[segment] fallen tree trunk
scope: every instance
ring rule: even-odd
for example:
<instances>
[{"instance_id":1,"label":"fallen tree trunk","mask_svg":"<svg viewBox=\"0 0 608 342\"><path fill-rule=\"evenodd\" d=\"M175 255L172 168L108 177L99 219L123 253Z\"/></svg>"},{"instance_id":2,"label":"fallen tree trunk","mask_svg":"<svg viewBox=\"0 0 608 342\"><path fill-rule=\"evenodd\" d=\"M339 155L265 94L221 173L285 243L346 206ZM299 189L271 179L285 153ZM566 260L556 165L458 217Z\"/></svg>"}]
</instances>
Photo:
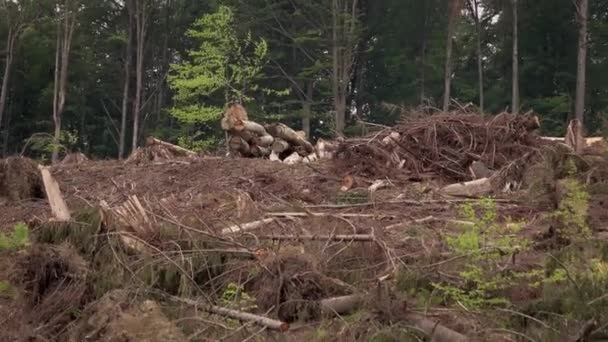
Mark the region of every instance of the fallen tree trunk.
<instances>
[{"instance_id":1,"label":"fallen tree trunk","mask_svg":"<svg viewBox=\"0 0 608 342\"><path fill-rule=\"evenodd\" d=\"M317 235L319 236L311 235L300 236L294 235L280 235L258 236L257 238L261 240L288 241L306 240L313 241L353 241L366 242L375 241L374 235L366 234L354 234L350 235Z\"/></svg>"},{"instance_id":2,"label":"fallen tree trunk","mask_svg":"<svg viewBox=\"0 0 608 342\"><path fill-rule=\"evenodd\" d=\"M275 124L267 125L266 129L272 136L277 137L295 145L301 146L309 153L314 152L314 148L312 144L294 130L283 124Z\"/></svg>"},{"instance_id":3,"label":"fallen tree trunk","mask_svg":"<svg viewBox=\"0 0 608 342\"><path fill-rule=\"evenodd\" d=\"M225 308L217 306L212 306L207 308L209 312L225 316L247 322L254 322L259 325L278 331L285 332L289 330L289 325L288 323L249 313Z\"/></svg>"},{"instance_id":4,"label":"fallen tree trunk","mask_svg":"<svg viewBox=\"0 0 608 342\"><path fill-rule=\"evenodd\" d=\"M363 301L361 295L346 295L348 296L343 296L324 299L319 302L321 309L325 314L332 315L336 314L340 315L348 313L356 309L361 305Z\"/></svg>"},{"instance_id":5,"label":"fallen tree trunk","mask_svg":"<svg viewBox=\"0 0 608 342\"><path fill-rule=\"evenodd\" d=\"M173 144L157 139L153 137L148 137L146 143L147 146L159 145L164 147L168 149L174 153L179 155L192 156L196 156L195 152Z\"/></svg>"},{"instance_id":6,"label":"fallen tree trunk","mask_svg":"<svg viewBox=\"0 0 608 342\"><path fill-rule=\"evenodd\" d=\"M481 196L486 195L492 192L492 183L490 178L482 178L477 180L466 182L461 183L457 183L446 186L439 191L444 194L459 197L477 197Z\"/></svg>"},{"instance_id":7,"label":"fallen tree trunk","mask_svg":"<svg viewBox=\"0 0 608 342\"><path fill-rule=\"evenodd\" d=\"M430 341L439 342L463 342L468 341L467 337L436 322L421 315L409 312L403 316L404 320L423 332L427 335ZM330 298L319 301L320 306L323 312L327 314L344 314L357 309L363 304L363 297L359 295L349 295L338 297Z\"/></svg>"},{"instance_id":8,"label":"fallen tree trunk","mask_svg":"<svg viewBox=\"0 0 608 342\"><path fill-rule=\"evenodd\" d=\"M61 191L57 182L51 174L48 168L40 165L38 167L41 173L41 175L48 201L51 208L52 213L55 219L59 221L69 221L71 217L69 210L62 196Z\"/></svg>"},{"instance_id":9,"label":"fallen tree trunk","mask_svg":"<svg viewBox=\"0 0 608 342\"><path fill-rule=\"evenodd\" d=\"M467 337L461 334L442 325L438 322L433 321L421 315L416 314L412 313L408 313L405 317L406 320L417 328L425 333L428 337L430 341L439 342L464 342L469 341Z\"/></svg>"},{"instance_id":10,"label":"fallen tree trunk","mask_svg":"<svg viewBox=\"0 0 608 342\"><path fill-rule=\"evenodd\" d=\"M202 309L207 312L231 318L246 322L253 322L261 326L274 330L285 332L289 330L289 325L288 323L272 319L267 317L249 313L225 308L223 307L212 305L206 305L197 301L192 300L180 297L171 296L170 298L174 301L182 303Z\"/></svg>"},{"instance_id":11,"label":"fallen tree trunk","mask_svg":"<svg viewBox=\"0 0 608 342\"><path fill-rule=\"evenodd\" d=\"M234 234L235 233L244 232L257 229L267 224L269 224L275 221L275 218L268 218L266 219L260 220L247 223L234 225L223 229L221 232L222 235Z\"/></svg>"}]
</instances>

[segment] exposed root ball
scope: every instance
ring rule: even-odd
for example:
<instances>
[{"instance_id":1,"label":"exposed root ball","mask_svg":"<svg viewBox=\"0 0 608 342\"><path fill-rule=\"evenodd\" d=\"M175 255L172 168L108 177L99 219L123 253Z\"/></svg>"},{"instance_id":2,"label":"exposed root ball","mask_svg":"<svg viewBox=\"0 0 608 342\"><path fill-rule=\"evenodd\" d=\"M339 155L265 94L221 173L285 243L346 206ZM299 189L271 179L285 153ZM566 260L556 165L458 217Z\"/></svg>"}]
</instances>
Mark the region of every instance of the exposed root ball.
<instances>
[{"instance_id":1,"label":"exposed root ball","mask_svg":"<svg viewBox=\"0 0 608 342\"><path fill-rule=\"evenodd\" d=\"M11 157L6 159L0 160L0 197L4 197L12 201L18 201L26 199L40 198L44 198L43 186L40 173L35 162L31 159L20 157Z\"/></svg>"},{"instance_id":2,"label":"exposed root ball","mask_svg":"<svg viewBox=\"0 0 608 342\"><path fill-rule=\"evenodd\" d=\"M288 322L299 320L310 320L320 316L320 311L316 301L329 297L346 294L347 291L317 271L314 261L307 256L294 250L287 250L277 255L270 256L263 262L264 267L259 276L254 282L252 292L257 300L258 304L264 311L273 307L278 309L277 315L279 319Z\"/></svg>"},{"instance_id":3,"label":"exposed root ball","mask_svg":"<svg viewBox=\"0 0 608 342\"><path fill-rule=\"evenodd\" d=\"M81 309L87 300L88 290L88 279L89 271L86 261L68 244L57 246L35 244L18 262L14 282L22 285L24 290L27 310L26 316L29 324L40 329L41 335L52 335L62 330L65 325L75 319L76 312Z\"/></svg>"}]
</instances>

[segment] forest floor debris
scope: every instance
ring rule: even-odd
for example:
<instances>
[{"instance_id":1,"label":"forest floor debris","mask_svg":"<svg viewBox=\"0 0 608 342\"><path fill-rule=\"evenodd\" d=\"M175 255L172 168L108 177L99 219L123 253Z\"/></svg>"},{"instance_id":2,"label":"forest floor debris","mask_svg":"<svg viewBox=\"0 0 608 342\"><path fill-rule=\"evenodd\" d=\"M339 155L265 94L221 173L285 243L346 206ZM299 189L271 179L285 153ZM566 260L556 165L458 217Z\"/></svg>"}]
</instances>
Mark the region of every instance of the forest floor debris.
<instances>
[{"instance_id":1,"label":"forest floor debris","mask_svg":"<svg viewBox=\"0 0 608 342\"><path fill-rule=\"evenodd\" d=\"M210 158L185 154L151 162L91 161L58 165L49 169L73 215L69 222L49 221L53 214L44 193L12 201L8 192L0 194L0 312L5 327L0 339L25 336L53 341L92 335L104 341L119 338L181 340L266 340L280 336L296 341L367 340L385 338L396 340L423 339L438 333L450 340L465 338L504 341L516 336L533 340L551 340L556 336L585 336L588 341L608 332L605 289L608 285L605 252L608 245L605 206L608 196L608 161L602 156L578 155L562 144L536 148L525 139L537 140L532 132L513 129L531 124L514 120L497 126L519 142L511 149L504 145L485 150L478 146L490 144L479 131L494 126L486 121L443 121L437 116L437 129L451 147L440 145L418 153L440 152L432 162L411 158L401 170L394 163L379 167L380 173L367 173L339 158L291 165L255 158ZM454 198L441 191L445 185L462 179L445 167L465 173L470 166L441 158L453 151L466 154L492 150L470 160L482 162L495 175L516 173L521 185L492 197ZM397 135L384 130L369 143L386 151L385 138ZM435 141L422 126L408 125L416 133ZM431 177L411 180L416 165ZM473 144L459 128L477 135ZM523 159L538 150L543 158ZM344 175L335 171L340 169L350 178L344 191ZM467 174L462 180L484 179ZM19 165L36 164L27 160L18 160ZM370 138L358 142L365 146Z\"/></svg>"}]
</instances>

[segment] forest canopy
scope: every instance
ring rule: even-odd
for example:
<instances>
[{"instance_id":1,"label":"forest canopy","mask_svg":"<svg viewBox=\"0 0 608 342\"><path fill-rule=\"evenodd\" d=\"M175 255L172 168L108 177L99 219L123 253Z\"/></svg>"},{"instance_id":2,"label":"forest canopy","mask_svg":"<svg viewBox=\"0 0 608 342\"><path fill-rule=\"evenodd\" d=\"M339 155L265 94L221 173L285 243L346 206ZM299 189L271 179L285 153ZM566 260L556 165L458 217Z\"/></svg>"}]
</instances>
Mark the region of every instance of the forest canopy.
<instances>
[{"instance_id":1,"label":"forest canopy","mask_svg":"<svg viewBox=\"0 0 608 342\"><path fill-rule=\"evenodd\" d=\"M583 117L587 135L603 135L608 107L608 2L593 0L382 0L226 0L204 1L174 0L1 0L0 7L0 140L3 155L21 153L50 159L52 152L80 151L95 158L124 157L150 135L191 148L210 148L220 143L219 117L227 101L241 101L251 116L260 121L281 121L316 138L357 131L357 121L393 125L406 108L440 108L471 103L487 114L534 111L541 117L543 134L562 136L570 119Z\"/></svg>"}]
</instances>

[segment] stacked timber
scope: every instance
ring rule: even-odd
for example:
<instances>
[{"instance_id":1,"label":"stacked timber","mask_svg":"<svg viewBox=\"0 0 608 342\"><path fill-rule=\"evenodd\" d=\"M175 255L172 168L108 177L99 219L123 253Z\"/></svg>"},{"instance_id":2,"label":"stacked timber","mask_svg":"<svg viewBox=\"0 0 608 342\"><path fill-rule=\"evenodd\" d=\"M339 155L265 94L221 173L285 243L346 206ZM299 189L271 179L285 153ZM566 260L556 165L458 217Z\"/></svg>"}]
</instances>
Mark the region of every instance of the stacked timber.
<instances>
[{"instance_id":1,"label":"stacked timber","mask_svg":"<svg viewBox=\"0 0 608 342\"><path fill-rule=\"evenodd\" d=\"M286 125L279 123L275 123L266 125L262 125L250 120L244 107L239 104L233 103L228 106L224 114L221 124L222 129L227 132L228 144L230 153L250 158L269 158L270 160L279 161L290 164L313 161L317 158L314 147L307 139L306 134L302 131L296 131Z\"/></svg>"}]
</instances>

